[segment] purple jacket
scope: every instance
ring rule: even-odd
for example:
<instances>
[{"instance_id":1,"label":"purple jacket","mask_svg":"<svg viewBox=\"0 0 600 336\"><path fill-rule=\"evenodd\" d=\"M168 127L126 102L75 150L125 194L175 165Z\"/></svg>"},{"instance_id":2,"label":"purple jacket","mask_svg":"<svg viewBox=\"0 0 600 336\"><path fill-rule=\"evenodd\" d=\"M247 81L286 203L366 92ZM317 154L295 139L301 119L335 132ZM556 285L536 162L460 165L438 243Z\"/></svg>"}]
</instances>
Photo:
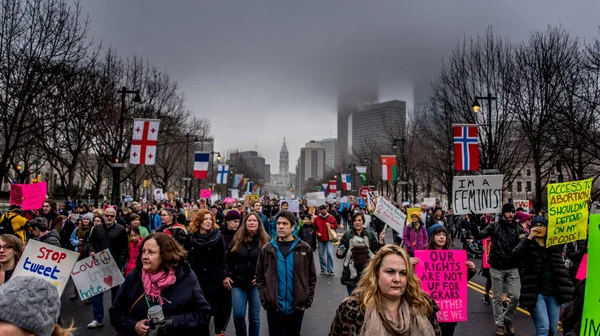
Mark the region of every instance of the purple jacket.
<instances>
[{"instance_id":1,"label":"purple jacket","mask_svg":"<svg viewBox=\"0 0 600 336\"><path fill-rule=\"evenodd\" d=\"M415 250L424 250L428 244L428 235L425 226L422 222L417 233L413 227L412 223L405 227L403 234L403 238L404 248L412 255Z\"/></svg>"}]
</instances>

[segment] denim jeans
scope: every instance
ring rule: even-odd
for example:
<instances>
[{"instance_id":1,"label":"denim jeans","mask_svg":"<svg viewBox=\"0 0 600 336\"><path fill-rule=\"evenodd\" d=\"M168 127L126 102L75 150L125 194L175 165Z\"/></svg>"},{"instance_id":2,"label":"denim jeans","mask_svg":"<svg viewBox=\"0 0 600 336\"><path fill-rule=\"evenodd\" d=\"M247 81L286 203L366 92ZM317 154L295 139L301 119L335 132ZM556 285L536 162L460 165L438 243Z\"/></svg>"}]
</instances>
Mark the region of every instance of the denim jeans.
<instances>
[{"instance_id":1,"label":"denim jeans","mask_svg":"<svg viewBox=\"0 0 600 336\"><path fill-rule=\"evenodd\" d=\"M539 293L535 310L535 311L532 317L536 330L536 336L542 336L555 335L557 331L560 312L560 307L554 296L545 296Z\"/></svg>"},{"instance_id":2,"label":"denim jeans","mask_svg":"<svg viewBox=\"0 0 600 336\"><path fill-rule=\"evenodd\" d=\"M91 298L92 302L92 305L93 319L99 322L103 322L104 313L103 294L105 293L101 293ZM113 303L117 295L120 286L113 287L115 288L110 289L111 295L111 304Z\"/></svg>"},{"instance_id":3,"label":"denim jeans","mask_svg":"<svg viewBox=\"0 0 600 336\"><path fill-rule=\"evenodd\" d=\"M513 317L517 308L520 295L521 284L518 269L500 270L501 269L490 268L490 272L492 283L494 321L496 326L503 326L505 321L512 321L512 317ZM504 283L506 282L507 291L509 302L507 309L504 312L502 306Z\"/></svg>"},{"instance_id":4,"label":"denim jeans","mask_svg":"<svg viewBox=\"0 0 600 336\"><path fill-rule=\"evenodd\" d=\"M325 242L319 241L318 244L319 253L320 271L333 272L333 243L330 241ZM324 260L326 256L327 260ZM325 252L327 254L325 257Z\"/></svg>"},{"instance_id":5,"label":"denim jeans","mask_svg":"<svg viewBox=\"0 0 600 336\"><path fill-rule=\"evenodd\" d=\"M260 301L257 287L242 288L233 285L231 293L232 297L233 316L236 336L247 336L246 325L246 311L248 307L249 314L248 318L249 322L249 336L259 336L260 332L260 319L261 303Z\"/></svg>"}]
</instances>

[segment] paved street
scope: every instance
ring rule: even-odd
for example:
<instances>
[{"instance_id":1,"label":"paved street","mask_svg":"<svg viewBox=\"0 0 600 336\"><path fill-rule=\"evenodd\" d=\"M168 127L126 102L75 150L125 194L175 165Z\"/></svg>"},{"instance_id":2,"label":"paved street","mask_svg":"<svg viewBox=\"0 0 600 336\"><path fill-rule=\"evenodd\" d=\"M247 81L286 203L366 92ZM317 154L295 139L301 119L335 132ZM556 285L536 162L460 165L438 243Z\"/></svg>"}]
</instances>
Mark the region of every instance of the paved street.
<instances>
[{"instance_id":1,"label":"paved street","mask_svg":"<svg viewBox=\"0 0 600 336\"><path fill-rule=\"evenodd\" d=\"M315 300L312 308L307 311L305 315L302 334L307 335L327 335L336 309L347 294L345 286L341 285L339 278L341 274L341 260L334 258L336 275L332 277L318 275ZM485 336L494 334L492 307L484 304L482 299L483 287L485 279L477 274L470 284L468 305L469 321L457 325L455 336ZM105 312L104 326L95 330L87 330L86 325L92 320L91 305L86 306L82 301L69 302L68 297L74 289L70 286L64 291L62 315L66 322L74 319L75 325L78 329L74 335L114 335L115 331L110 325L108 313L110 293L106 293L104 297L105 301ZM518 312L514 321L515 327L519 335L534 335L533 323L530 318L522 312ZM261 315L261 335L268 335L265 311ZM231 321L227 331L228 335L234 335L233 321ZM318 250L315 257L317 272L319 272ZM481 260L474 260L479 270ZM463 246L456 240L456 246ZM388 232L388 241L392 233Z\"/></svg>"}]
</instances>

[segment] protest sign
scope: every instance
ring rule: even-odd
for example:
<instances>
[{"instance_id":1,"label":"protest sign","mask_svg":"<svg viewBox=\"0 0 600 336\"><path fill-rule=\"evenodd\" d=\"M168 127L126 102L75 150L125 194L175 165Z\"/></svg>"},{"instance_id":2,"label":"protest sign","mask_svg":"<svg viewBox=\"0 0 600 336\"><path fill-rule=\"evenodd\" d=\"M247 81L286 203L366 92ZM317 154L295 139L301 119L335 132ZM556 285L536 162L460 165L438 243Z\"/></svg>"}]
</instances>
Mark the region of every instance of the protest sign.
<instances>
[{"instance_id":1,"label":"protest sign","mask_svg":"<svg viewBox=\"0 0 600 336\"><path fill-rule=\"evenodd\" d=\"M40 242L36 240L30 240L27 245L17 265L14 270L12 277L23 276L31 276L43 279L48 281L58 288L59 295L62 295L70 276L71 270L78 258L79 253Z\"/></svg>"},{"instance_id":2,"label":"protest sign","mask_svg":"<svg viewBox=\"0 0 600 336\"><path fill-rule=\"evenodd\" d=\"M421 281L422 287L439 306L440 310L437 314L438 322L456 322L467 321L467 282L468 284L466 263L467 259L466 250L417 250L414 255L420 262L415 265L415 272Z\"/></svg>"},{"instance_id":3,"label":"protest sign","mask_svg":"<svg viewBox=\"0 0 600 336\"><path fill-rule=\"evenodd\" d=\"M588 259L588 255L586 252L583 257L576 274L576 279L579 280L583 280L586 278L587 274L587 267Z\"/></svg>"},{"instance_id":4,"label":"protest sign","mask_svg":"<svg viewBox=\"0 0 600 336\"><path fill-rule=\"evenodd\" d=\"M188 221L191 221L196 215L200 210L199 208L190 208L186 210L186 217Z\"/></svg>"},{"instance_id":5,"label":"protest sign","mask_svg":"<svg viewBox=\"0 0 600 336\"><path fill-rule=\"evenodd\" d=\"M211 199L211 203L213 203L213 204L219 200L219 195L215 194L213 194L210 199Z\"/></svg>"},{"instance_id":6,"label":"protest sign","mask_svg":"<svg viewBox=\"0 0 600 336\"><path fill-rule=\"evenodd\" d=\"M212 190L210 189L201 189L200 194L200 198L205 199L210 199L212 196Z\"/></svg>"},{"instance_id":7,"label":"protest sign","mask_svg":"<svg viewBox=\"0 0 600 336\"><path fill-rule=\"evenodd\" d=\"M525 213L529 213L529 201L527 200L514 200L513 203L515 209L522 208Z\"/></svg>"},{"instance_id":8,"label":"protest sign","mask_svg":"<svg viewBox=\"0 0 600 336\"><path fill-rule=\"evenodd\" d=\"M340 203L348 203L348 196L344 196L342 197L341 198Z\"/></svg>"},{"instance_id":9,"label":"protest sign","mask_svg":"<svg viewBox=\"0 0 600 336\"><path fill-rule=\"evenodd\" d=\"M247 194L244 203L244 207L248 208L252 207L253 203L254 203L260 199L258 198L260 198L258 194L249 194L248 196Z\"/></svg>"},{"instance_id":10,"label":"protest sign","mask_svg":"<svg viewBox=\"0 0 600 336\"><path fill-rule=\"evenodd\" d=\"M397 208L391 203L387 201L382 197L379 197L378 201L375 208L373 215L377 217L390 227L397 232L402 233L404 229L406 221L406 216L401 210Z\"/></svg>"},{"instance_id":11,"label":"protest sign","mask_svg":"<svg viewBox=\"0 0 600 336\"><path fill-rule=\"evenodd\" d=\"M105 249L94 256L85 258L75 263L71 273L72 278L81 300L83 301L119 285L123 283L124 279L119 268L116 263L109 250Z\"/></svg>"},{"instance_id":12,"label":"protest sign","mask_svg":"<svg viewBox=\"0 0 600 336\"><path fill-rule=\"evenodd\" d=\"M326 200L324 192L320 191L320 192L307 193L306 195L307 201L307 205L310 206L317 206L324 205L326 204Z\"/></svg>"},{"instance_id":13,"label":"protest sign","mask_svg":"<svg viewBox=\"0 0 600 336\"><path fill-rule=\"evenodd\" d=\"M40 183L22 184L10 184L10 205L20 205L23 210L29 210L40 209L42 206L47 194L47 182L38 182Z\"/></svg>"},{"instance_id":14,"label":"protest sign","mask_svg":"<svg viewBox=\"0 0 600 336\"><path fill-rule=\"evenodd\" d=\"M310 215L314 215L316 210L316 208L314 207L310 207L308 212Z\"/></svg>"},{"instance_id":15,"label":"protest sign","mask_svg":"<svg viewBox=\"0 0 600 336\"><path fill-rule=\"evenodd\" d=\"M490 268L489 259L489 255L491 248L491 239L489 238L484 238L486 239L482 239L483 252L482 259L482 268Z\"/></svg>"},{"instance_id":16,"label":"protest sign","mask_svg":"<svg viewBox=\"0 0 600 336\"><path fill-rule=\"evenodd\" d=\"M548 203L548 215L547 246L557 245L585 239L587 235L588 211L588 205L592 184L592 179L551 184L547 186L548 193L547 197Z\"/></svg>"},{"instance_id":17,"label":"protest sign","mask_svg":"<svg viewBox=\"0 0 600 336\"><path fill-rule=\"evenodd\" d=\"M600 304L600 272L588 272L585 287L585 294L583 312L580 333L580 335L591 336L596 336L600 335ZM589 234L588 263L593 264L600 261L600 215L594 214L590 216Z\"/></svg>"},{"instance_id":18,"label":"protest sign","mask_svg":"<svg viewBox=\"0 0 600 336\"><path fill-rule=\"evenodd\" d=\"M335 203L335 194L331 194L331 193L327 195L327 203Z\"/></svg>"},{"instance_id":19,"label":"protest sign","mask_svg":"<svg viewBox=\"0 0 600 336\"><path fill-rule=\"evenodd\" d=\"M420 208L407 208L407 224L406 222L407 226L412 220L411 218L413 214L416 214L420 216ZM422 220L424 220L423 218Z\"/></svg>"},{"instance_id":20,"label":"protest sign","mask_svg":"<svg viewBox=\"0 0 600 336\"><path fill-rule=\"evenodd\" d=\"M166 197L163 191L163 189L159 188L158 189L154 189L154 191L153 195L154 199L158 201L159 200L166 200Z\"/></svg>"},{"instance_id":21,"label":"protest sign","mask_svg":"<svg viewBox=\"0 0 600 336\"><path fill-rule=\"evenodd\" d=\"M502 193L503 179L503 175L479 175L477 176L455 176L453 180L453 206L455 215L494 213L501 213L503 197Z\"/></svg>"},{"instance_id":22,"label":"protest sign","mask_svg":"<svg viewBox=\"0 0 600 336\"><path fill-rule=\"evenodd\" d=\"M429 208L435 208L436 206L436 199L435 197L431 197L429 198L424 198L423 202L426 203Z\"/></svg>"},{"instance_id":23,"label":"protest sign","mask_svg":"<svg viewBox=\"0 0 600 336\"><path fill-rule=\"evenodd\" d=\"M366 207L365 200L365 199L361 197L361 198L358 199L358 205L360 209L364 209Z\"/></svg>"},{"instance_id":24,"label":"protest sign","mask_svg":"<svg viewBox=\"0 0 600 336\"><path fill-rule=\"evenodd\" d=\"M231 197L237 200L238 198L239 200L239 191L236 189L231 189Z\"/></svg>"},{"instance_id":25,"label":"protest sign","mask_svg":"<svg viewBox=\"0 0 600 336\"><path fill-rule=\"evenodd\" d=\"M280 209L281 207L281 203L283 202L287 202L289 207L288 206L288 211L295 213L299 213L299 201L297 200L281 200L280 203Z\"/></svg>"}]
</instances>

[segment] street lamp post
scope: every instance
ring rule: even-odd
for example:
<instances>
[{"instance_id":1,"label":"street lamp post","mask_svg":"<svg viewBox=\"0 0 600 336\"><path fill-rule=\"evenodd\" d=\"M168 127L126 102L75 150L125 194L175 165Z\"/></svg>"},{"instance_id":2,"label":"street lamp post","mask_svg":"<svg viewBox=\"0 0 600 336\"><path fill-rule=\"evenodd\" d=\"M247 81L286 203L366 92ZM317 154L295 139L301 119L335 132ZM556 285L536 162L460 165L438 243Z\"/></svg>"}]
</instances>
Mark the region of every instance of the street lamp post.
<instances>
[{"instance_id":1,"label":"street lamp post","mask_svg":"<svg viewBox=\"0 0 600 336\"><path fill-rule=\"evenodd\" d=\"M396 151L400 151L399 155L400 163L400 174L401 194L404 189L406 193L407 189L401 186L408 182L405 179L405 172L406 174L405 167L405 157L404 153L406 140L403 138L399 139L393 139L393 147ZM394 184L394 201L397 201L397 180ZM404 195L405 199L406 201L406 195Z\"/></svg>"},{"instance_id":2,"label":"street lamp post","mask_svg":"<svg viewBox=\"0 0 600 336\"><path fill-rule=\"evenodd\" d=\"M218 164L219 163L221 159L221 155L220 152L211 151L210 153L212 156L212 167L211 171L213 188L213 192L216 192L216 171ZM217 163L215 166L215 155L217 155L216 158Z\"/></svg>"},{"instance_id":3,"label":"street lamp post","mask_svg":"<svg viewBox=\"0 0 600 336\"><path fill-rule=\"evenodd\" d=\"M474 102L472 106L472 110L476 113L480 110L481 106L478 99L487 100L488 104L488 130L487 134L488 150L488 160L487 165L488 165L487 169L493 169L491 156L493 151L492 140L493 142L492 133L493 132L492 125L492 101L497 100L497 97L491 95L491 94L488 90L487 96L476 96Z\"/></svg>"},{"instance_id":4,"label":"street lamp post","mask_svg":"<svg viewBox=\"0 0 600 336\"><path fill-rule=\"evenodd\" d=\"M355 178L356 164L349 164L348 168L351 174L351 179L352 189L355 188ZM351 191L353 190L349 190Z\"/></svg>"}]
</instances>

